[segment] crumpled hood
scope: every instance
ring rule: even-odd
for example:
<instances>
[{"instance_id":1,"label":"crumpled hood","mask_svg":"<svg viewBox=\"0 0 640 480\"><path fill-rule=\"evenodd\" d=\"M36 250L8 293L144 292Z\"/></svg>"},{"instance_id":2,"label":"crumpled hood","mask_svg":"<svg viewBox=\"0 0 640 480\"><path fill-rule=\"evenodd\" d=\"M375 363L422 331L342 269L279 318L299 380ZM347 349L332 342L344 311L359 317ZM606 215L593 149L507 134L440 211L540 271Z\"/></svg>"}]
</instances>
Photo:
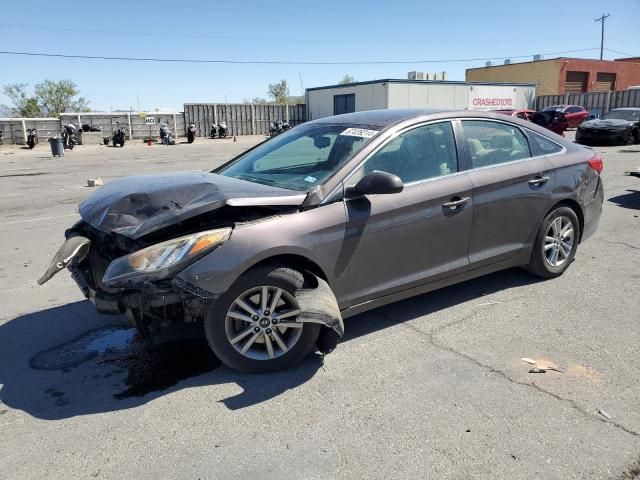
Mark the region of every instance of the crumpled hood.
<instances>
[{"instance_id":1,"label":"crumpled hood","mask_svg":"<svg viewBox=\"0 0 640 480\"><path fill-rule=\"evenodd\" d=\"M580 127L585 128L613 129L623 129L633 124L633 122L621 119L595 119L586 121L581 124Z\"/></svg>"},{"instance_id":2,"label":"crumpled hood","mask_svg":"<svg viewBox=\"0 0 640 480\"><path fill-rule=\"evenodd\" d=\"M177 173L133 176L121 178L111 181L81 202L79 212L84 221L96 229L108 233L118 233L134 239L192 217L220 208L225 205L249 206L268 205L301 205L306 197L305 193L258 184L206 172L175 172Z\"/></svg>"}]
</instances>

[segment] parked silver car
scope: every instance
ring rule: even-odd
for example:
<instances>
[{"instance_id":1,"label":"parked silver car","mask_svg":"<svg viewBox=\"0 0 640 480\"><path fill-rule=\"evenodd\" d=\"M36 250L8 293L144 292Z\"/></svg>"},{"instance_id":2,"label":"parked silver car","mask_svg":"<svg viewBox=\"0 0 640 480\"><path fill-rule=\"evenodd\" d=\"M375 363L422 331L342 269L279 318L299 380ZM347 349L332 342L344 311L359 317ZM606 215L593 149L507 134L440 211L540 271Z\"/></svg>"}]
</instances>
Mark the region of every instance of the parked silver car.
<instances>
[{"instance_id":1,"label":"parked silver car","mask_svg":"<svg viewBox=\"0 0 640 480\"><path fill-rule=\"evenodd\" d=\"M112 181L80 203L81 221L65 232L67 239L40 284L65 267L100 313L126 314L144 337L153 340L180 328L204 333L215 354L232 368L253 373L292 366L317 348L330 352L343 332L342 319L392 302L509 267L523 266L544 279L561 275L573 261L579 243L595 232L603 203L602 161L593 150L570 142L530 122L489 113L422 110L381 110L341 115L304 123L255 147L214 171L128 177Z\"/></svg>"}]
</instances>

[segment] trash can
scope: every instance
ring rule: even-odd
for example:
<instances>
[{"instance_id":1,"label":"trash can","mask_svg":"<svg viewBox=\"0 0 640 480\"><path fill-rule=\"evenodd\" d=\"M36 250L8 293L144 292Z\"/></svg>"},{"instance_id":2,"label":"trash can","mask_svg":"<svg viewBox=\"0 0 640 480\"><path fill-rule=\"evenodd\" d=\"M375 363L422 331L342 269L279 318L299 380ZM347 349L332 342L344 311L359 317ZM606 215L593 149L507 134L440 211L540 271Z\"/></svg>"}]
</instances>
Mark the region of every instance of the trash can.
<instances>
[{"instance_id":1,"label":"trash can","mask_svg":"<svg viewBox=\"0 0 640 480\"><path fill-rule=\"evenodd\" d=\"M53 157L54 156L64 156L64 148L63 139L60 137L52 137L48 139L48 140L50 144Z\"/></svg>"}]
</instances>

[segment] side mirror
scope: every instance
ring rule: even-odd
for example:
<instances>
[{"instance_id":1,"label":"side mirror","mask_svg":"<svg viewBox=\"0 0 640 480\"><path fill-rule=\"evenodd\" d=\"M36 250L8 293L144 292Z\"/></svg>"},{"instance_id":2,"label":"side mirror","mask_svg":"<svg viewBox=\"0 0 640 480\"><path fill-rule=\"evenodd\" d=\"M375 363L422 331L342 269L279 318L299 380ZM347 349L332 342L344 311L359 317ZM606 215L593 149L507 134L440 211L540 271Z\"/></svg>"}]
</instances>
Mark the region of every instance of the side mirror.
<instances>
[{"instance_id":1,"label":"side mirror","mask_svg":"<svg viewBox=\"0 0 640 480\"><path fill-rule=\"evenodd\" d=\"M376 170L369 173L359 180L358 183L347 192L347 196L352 198L357 196L373 194L392 194L401 192L404 187L402 180L397 176L390 173Z\"/></svg>"}]
</instances>

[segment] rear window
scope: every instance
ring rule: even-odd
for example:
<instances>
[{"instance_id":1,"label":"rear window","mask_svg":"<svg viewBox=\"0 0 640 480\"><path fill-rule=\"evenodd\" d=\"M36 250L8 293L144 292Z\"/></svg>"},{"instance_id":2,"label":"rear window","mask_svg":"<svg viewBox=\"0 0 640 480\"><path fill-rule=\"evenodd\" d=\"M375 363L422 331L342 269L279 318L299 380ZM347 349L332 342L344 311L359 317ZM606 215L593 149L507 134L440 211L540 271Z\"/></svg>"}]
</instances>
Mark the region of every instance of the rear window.
<instances>
[{"instance_id":1,"label":"rear window","mask_svg":"<svg viewBox=\"0 0 640 480\"><path fill-rule=\"evenodd\" d=\"M514 126L504 123L476 120L464 120L462 123L472 161L473 168L489 166L527 158L531 156L528 143L523 133Z\"/></svg>"},{"instance_id":2,"label":"rear window","mask_svg":"<svg viewBox=\"0 0 640 480\"><path fill-rule=\"evenodd\" d=\"M563 147L554 142L547 138L542 135L532 132L529 133L535 148L538 147L539 151L544 155L562 152Z\"/></svg>"}]
</instances>

